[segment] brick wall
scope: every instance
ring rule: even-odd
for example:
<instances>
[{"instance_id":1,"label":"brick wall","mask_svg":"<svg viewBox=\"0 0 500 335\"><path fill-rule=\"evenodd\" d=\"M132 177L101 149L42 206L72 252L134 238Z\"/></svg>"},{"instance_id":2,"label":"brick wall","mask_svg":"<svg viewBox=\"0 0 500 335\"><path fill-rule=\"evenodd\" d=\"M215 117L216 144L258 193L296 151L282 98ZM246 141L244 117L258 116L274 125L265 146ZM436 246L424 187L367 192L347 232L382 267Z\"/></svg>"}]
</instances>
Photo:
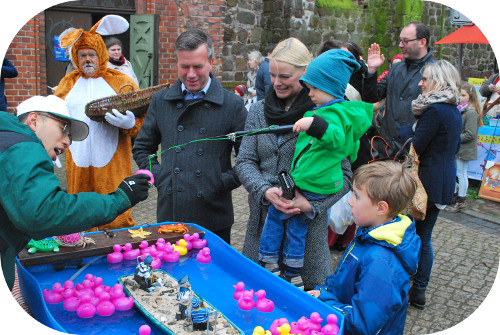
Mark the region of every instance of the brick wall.
<instances>
[{"instance_id":1,"label":"brick wall","mask_svg":"<svg viewBox=\"0 0 500 335\"><path fill-rule=\"evenodd\" d=\"M6 52L6 56L18 70L18 77L5 80L5 93L8 103L7 111L13 113L17 105L29 97L42 94L46 91L46 84L45 75L46 71L45 46L45 17L43 12L28 21L19 32L15 36Z\"/></svg>"},{"instance_id":2,"label":"brick wall","mask_svg":"<svg viewBox=\"0 0 500 335\"><path fill-rule=\"evenodd\" d=\"M145 14L158 14L160 19L159 26L159 61L158 70L160 83L171 83L177 80L177 75L176 60L174 50L174 43L179 34L189 28L198 27L203 29L209 33L213 40L214 44L214 56L221 55L223 44L223 30L222 25L225 14L226 2L214 0L210 1L189 0L187 1L142 0L136 2L136 10L138 6L145 7ZM214 64L214 73L221 79L221 66L222 62L220 57L215 57Z\"/></svg>"}]
</instances>

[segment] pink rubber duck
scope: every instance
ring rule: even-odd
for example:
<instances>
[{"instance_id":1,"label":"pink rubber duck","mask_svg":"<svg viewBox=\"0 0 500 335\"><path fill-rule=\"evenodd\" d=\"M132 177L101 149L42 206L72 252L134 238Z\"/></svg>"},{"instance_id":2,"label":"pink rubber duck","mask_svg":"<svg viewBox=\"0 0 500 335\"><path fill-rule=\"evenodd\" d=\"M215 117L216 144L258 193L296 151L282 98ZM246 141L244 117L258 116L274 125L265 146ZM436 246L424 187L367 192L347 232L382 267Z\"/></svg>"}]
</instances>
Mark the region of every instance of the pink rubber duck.
<instances>
[{"instance_id":1,"label":"pink rubber duck","mask_svg":"<svg viewBox=\"0 0 500 335\"><path fill-rule=\"evenodd\" d=\"M150 186L154 185L154 177L151 171L144 169L140 169L134 174L145 174L149 176L150 176L150 181L149 179L148 183Z\"/></svg>"},{"instance_id":2,"label":"pink rubber duck","mask_svg":"<svg viewBox=\"0 0 500 335\"><path fill-rule=\"evenodd\" d=\"M70 280L66 280L68 281L65 281L63 287L66 289L74 289L74 282Z\"/></svg>"},{"instance_id":3,"label":"pink rubber duck","mask_svg":"<svg viewBox=\"0 0 500 335\"><path fill-rule=\"evenodd\" d=\"M200 239L199 234L197 233L193 233L191 237L191 242L194 249L201 249L207 246L207 241L203 239Z\"/></svg>"},{"instance_id":4,"label":"pink rubber duck","mask_svg":"<svg viewBox=\"0 0 500 335\"><path fill-rule=\"evenodd\" d=\"M56 304L62 302L64 299L63 295L60 293L55 292L47 289L45 289L42 291L42 295L43 297L45 302L49 304Z\"/></svg>"},{"instance_id":5,"label":"pink rubber duck","mask_svg":"<svg viewBox=\"0 0 500 335\"><path fill-rule=\"evenodd\" d=\"M280 331L278 330L277 329L277 328L286 323L287 324L289 323L287 319L285 318L281 318L279 319L275 319L271 325L269 330L272 334L273 335L281 335Z\"/></svg>"},{"instance_id":6,"label":"pink rubber duck","mask_svg":"<svg viewBox=\"0 0 500 335\"><path fill-rule=\"evenodd\" d=\"M108 254L107 257L107 261L110 263L117 263L122 261L124 256L123 255L121 251L122 251L122 249L121 245L117 244L116 243L113 247L113 253Z\"/></svg>"},{"instance_id":7,"label":"pink rubber duck","mask_svg":"<svg viewBox=\"0 0 500 335\"><path fill-rule=\"evenodd\" d=\"M311 330L321 331L322 325L321 327L321 322L324 322L319 313L315 312L312 313L311 313L309 321L309 330L313 331Z\"/></svg>"},{"instance_id":8,"label":"pink rubber duck","mask_svg":"<svg viewBox=\"0 0 500 335\"><path fill-rule=\"evenodd\" d=\"M338 334L340 330L337 324L338 319L336 315L334 314L329 314L327 317L327 325L324 326L321 331L322 331L323 334L328 335L334 335Z\"/></svg>"},{"instance_id":9,"label":"pink rubber duck","mask_svg":"<svg viewBox=\"0 0 500 335\"><path fill-rule=\"evenodd\" d=\"M119 298L125 297L125 294L123 290L123 286L120 284L115 284L111 289L109 293L110 297L111 302L112 301ZM101 294L102 296L102 293Z\"/></svg>"},{"instance_id":10,"label":"pink rubber duck","mask_svg":"<svg viewBox=\"0 0 500 335\"><path fill-rule=\"evenodd\" d=\"M149 243L147 241L143 240L139 245L140 253L141 255L145 255L144 254L149 252Z\"/></svg>"},{"instance_id":11,"label":"pink rubber duck","mask_svg":"<svg viewBox=\"0 0 500 335\"><path fill-rule=\"evenodd\" d=\"M134 299L131 297L121 297L123 298L119 298L112 301L117 311L118 310L122 311L125 310L129 310L133 307L134 303Z\"/></svg>"},{"instance_id":12,"label":"pink rubber duck","mask_svg":"<svg viewBox=\"0 0 500 335\"><path fill-rule=\"evenodd\" d=\"M110 294L106 292L102 292L99 298L101 300L100 301L96 307L96 311L99 316L108 316L112 315L115 311L115 309L116 309L114 305L110 300Z\"/></svg>"},{"instance_id":13,"label":"pink rubber duck","mask_svg":"<svg viewBox=\"0 0 500 335\"><path fill-rule=\"evenodd\" d=\"M63 308L67 310L68 311L76 311L79 306L80 306L81 302L81 301L79 298L75 297L71 297L66 299L63 301Z\"/></svg>"},{"instance_id":14,"label":"pink rubber duck","mask_svg":"<svg viewBox=\"0 0 500 335\"><path fill-rule=\"evenodd\" d=\"M165 252L165 251L167 247L165 242L164 241L164 239L160 239L164 242L159 242L160 238L157 243L156 241L156 250L158 251L157 258L163 259Z\"/></svg>"},{"instance_id":15,"label":"pink rubber duck","mask_svg":"<svg viewBox=\"0 0 500 335\"><path fill-rule=\"evenodd\" d=\"M160 268L161 266L161 259L160 259L156 257L154 258L153 259L153 260L151 264L153 270L156 270Z\"/></svg>"},{"instance_id":16,"label":"pink rubber duck","mask_svg":"<svg viewBox=\"0 0 500 335\"><path fill-rule=\"evenodd\" d=\"M150 335L151 331L151 328L147 325L142 325L139 329L139 335Z\"/></svg>"},{"instance_id":17,"label":"pink rubber duck","mask_svg":"<svg viewBox=\"0 0 500 335\"><path fill-rule=\"evenodd\" d=\"M210 250L207 246L199 251L196 258L198 262L206 264L206 263L210 263L211 259L210 252Z\"/></svg>"},{"instance_id":18,"label":"pink rubber duck","mask_svg":"<svg viewBox=\"0 0 500 335\"><path fill-rule=\"evenodd\" d=\"M274 302L271 300L266 298L266 291L264 290L259 290L254 294L257 298L256 304L256 308L258 311L267 313L273 311L275 306L274 307Z\"/></svg>"},{"instance_id":19,"label":"pink rubber duck","mask_svg":"<svg viewBox=\"0 0 500 335\"><path fill-rule=\"evenodd\" d=\"M123 247L123 251L124 249L123 255L124 259L131 260L135 260L140 254L140 250L138 249L133 249L131 243L126 243Z\"/></svg>"},{"instance_id":20,"label":"pink rubber duck","mask_svg":"<svg viewBox=\"0 0 500 335\"><path fill-rule=\"evenodd\" d=\"M254 291L252 290L247 290L242 293L242 294L240 298L237 303L240 309L248 311L248 310L252 310L255 306L255 302L253 299L254 295Z\"/></svg>"},{"instance_id":21,"label":"pink rubber duck","mask_svg":"<svg viewBox=\"0 0 500 335\"><path fill-rule=\"evenodd\" d=\"M309 321L306 317L302 316L297 322L292 322L291 327L290 333L293 334L307 335L310 333L309 330Z\"/></svg>"},{"instance_id":22,"label":"pink rubber duck","mask_svg":"<svg viewBox=\"0 0 500 335\"><path fill-rule=\"evenodd\" d=\"M235 290L235 292L233 294L233 298L237 300L240 298L244 290L245 285L244 282L238 282L237 284L233 285L233 287Z\"/></svg>"},{"instance_id":23,"label":"pink rubber duck","mask_svg":"<svg viewBox=\"0 0 500 335\"><path fill-rule=\"evenodd\" d=\"M92 304L89 302L85 303L82 303L77 309L77 315L82 318L90 318L94 316L96 312L96 307Z\"/></svg>"},{"instance_id":24,"label":"pink rubber duck","mask_svg":"<svg viewBox=\"0 0 500 335\"><path fill-rule=\"evenodd\" d=\"M163 256L163 260L166 262L176 262L179 260L180 254L178 251L174 251L174 248L169 241L166 244L165 252Z\"/></svg>"}]
</instances>

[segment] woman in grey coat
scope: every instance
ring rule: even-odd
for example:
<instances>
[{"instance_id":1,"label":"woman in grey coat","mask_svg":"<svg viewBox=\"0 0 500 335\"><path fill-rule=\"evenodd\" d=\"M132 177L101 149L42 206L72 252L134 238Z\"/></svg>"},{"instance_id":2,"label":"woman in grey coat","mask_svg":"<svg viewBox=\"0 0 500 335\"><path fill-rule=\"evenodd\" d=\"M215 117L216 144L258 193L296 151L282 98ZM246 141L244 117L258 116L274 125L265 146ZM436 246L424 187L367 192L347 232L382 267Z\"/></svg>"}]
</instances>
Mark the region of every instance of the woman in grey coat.
<instances>
[{"instance_id":1,"label":"woman in grey coat","mask_svg":"<svg viewBox=\"0 0 500 335\"><path fill-rule=\"evenodd\" d=\"M283 135L267 134L244 137L237 157L236 166L238 177L249 193L248 197L250 213L243 250L245 256L257 263L261 235L268 208L271 203L282 212L290 214L304 213L310 219L306 242L304 264L301 273L305 291L319 285L323 285L327 277L333 273L327 238L327 210L352 187L350 164L347 158L341 163L344 174L344 186L339 192L324 199L310 202L297 192L294 199L290 202L281 197L278 179L278 173L283 170L289 170L294 153L298 133L288 133ZM278 45L271 56L270 70L273 87L265 99L252 105L247 117L245 130L266 128L272 125L291 125L301 118L305 112L312 109L314 105L308 95L308 90L301 86L299 79L310 60L310 55L306 47L297 39L291 38Z\"/></svg>"}]
</instances>

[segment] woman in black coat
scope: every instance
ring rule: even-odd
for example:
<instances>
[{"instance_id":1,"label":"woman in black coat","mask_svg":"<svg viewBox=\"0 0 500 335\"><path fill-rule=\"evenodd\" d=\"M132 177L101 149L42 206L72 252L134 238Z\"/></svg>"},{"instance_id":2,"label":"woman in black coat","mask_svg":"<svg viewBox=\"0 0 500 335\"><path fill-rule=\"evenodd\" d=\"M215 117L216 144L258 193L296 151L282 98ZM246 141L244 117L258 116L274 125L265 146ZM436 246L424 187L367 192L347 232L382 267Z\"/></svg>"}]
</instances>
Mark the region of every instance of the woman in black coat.
<instances>
[{"instance_id":1,"label":"woman in black coat","mask_svg":"<svg viewBox=\"0 0 500 335\"><path fill-rule=\"evenodd\" d=\"M422 89L422 94L412 102L412 110L417 120L412 129L408 126L402 127L400 131L400 137L404 140L413 135L412 142L420 161L419 172L419 177L428 195L427 209L425 221L416 220L417 233L420 237L422 244L417 272L413 279L413 284L410 290L410 304L420 309L425 308L425 291L428 284L433 263L433 252L431 239L432 231L437 219L440 209L451 203L455 189L455 179L456 175L455 156L459 149L462 124L461 115L457 108L460 96L461 79L455 67L446 61L442 60L426 65L423 69L423 75L419 85Z\"/></svg>"}]
</instances>

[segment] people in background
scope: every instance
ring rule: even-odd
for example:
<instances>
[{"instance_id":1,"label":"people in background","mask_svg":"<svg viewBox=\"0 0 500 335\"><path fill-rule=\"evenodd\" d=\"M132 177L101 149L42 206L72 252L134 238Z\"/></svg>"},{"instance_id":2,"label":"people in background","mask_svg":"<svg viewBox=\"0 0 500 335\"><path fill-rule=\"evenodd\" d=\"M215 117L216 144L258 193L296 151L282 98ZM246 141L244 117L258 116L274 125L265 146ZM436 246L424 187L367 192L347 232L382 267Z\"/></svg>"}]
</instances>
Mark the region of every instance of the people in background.
<instances>
[{"instance_id":1,"label":"people in background","mask_svg":"<svg viewBox=\"0 0 500 335\"><path fill-rule=\"evenodd\" d=\"M269 58L268 58L274 49L277 44L269 44L266 48L264 52L265 58L261 65L259 67L256 78L255 82L255 86L257 93L257 100L263 100L272 85L271 80L269 74Z\"/></svg>"},{"instance_id":2,"label":"people in background","mask_svg":"<svg viewBox=\"0 0 500 335\"><path fill-rule=\"evenodd\" d=\"M257 92L255 86L258 69L263 62L264 58L259 51L255 50L250 52L248 56L248 63L249 71L247 74L247 83L246 85L248 93L248 98L252 103L257 101Z\"/></svg>"},{"instance_id":3,"label":"people in background","mask_svg":"<svg viewBox=\"0 0 500 335\"><path fill-rule=\"evenodd\" d=\"M498 65L496 58L494 64L494 69L493 73L489 76L487 80L483 82L479 91L482 97L488 98L485 104L484 109L488 108L492 104L500 97L500 79ZM486 115L488 117L497 117L500 113L500 103L492 106Z\"/></svg>"},{"instance_id":4,"label":"people in background","mask_svg":"<svg viewBox=\"0 0 500 335\"><path fill-rule=\"evenodd\" d=\"M367 61L368 71L365 81L365 85L376 85L378 93L378 101L386 98L385 112L378 114L377 123L379 126L378 130L381 136L389 142L394 138L397 139L399 129L403 125L410 125L414 123L415 119L411 107L412 101L416 99L422 91L418 84L422 77L421 70L426 64L434 62L433 53L430 47L430 33L429 28L420 22L410 22L402 29L399 39L399 46L404 59L400 62L393 65L390 72L377 84L377 70L384 62L385 58L380 52L380 46L374 42L369 49Z\"/></svg>"},{"instance_id":5,"label":"people in background","mask_svg":"<svg viewBox=\"0 0 500 335\"><path fill-rule=\"evenodd\" d=\"M456 162L458 183L458 187L453 200L452 206L448 206L444 209L451 212L458 212L464 209L468 186L468 178L467 174L469 161L477 159L477 151L478 128L483 126L482 114L477 93L474 85L467 83L463 83L461 89L459 109L462 117L462 128L460 136L460 149L456 156Z\"/></svg>"},{"instance_id":6,"label":"people in background","mask_svg":"<svg viewBox=\"0 0 500 335\"><path fill-rule=\"evenodd\" d=\"M396 54L390 61L388 70L383 71L381 75L378 77L377 81L380 82L387 74L393 65L400 62L404 59L402 55L400 54Z\"/></svg>"},{"instance_id":7,"label":"people in background","mask_svg":"<svg viewBox=\"0 0 500 335\"><path fill-rule=\"evenodd\" d=\"M7 58L8 57L4 57L1 71L0 84L0 111L4 111L7 112L7 100L4 92L5 88L5 83L4 79L7 78L14 78L18 76L18 72L16 68Z\"/></svg>"},{"instance_id":8,"label":"people in background","mask_svg":"<svg viewBox=\"0 0 500 335\"><path fill-rule=\"evenodd\" d=\"M114 37L110 37L105 40L105 44L107 49L109 58L107 66L108 68L117 70L127 75L139 86L139 83L131 64L124 56L122 51L123 47L122 42L118 38Z\"/></svg>"},{"instance_id":9,"label":"people in background","mask_svg":"<svg viewBox=\"0 0 500 335\"><path fill-rule=\"evenodd\" d=\"M417 122L413 127L409 125L401 126L400 137L405 142L409 137L419 158L419 171L418 175L428 196L425 220L416 220L416 230L421 240L422 244L417 273L413 278L413 284L410 290L409 298L410 304L419 309L424 309L426 304L425 292L429 282L433 261L432 232L440 211L447 205L451 204L455 188L456 171L455 156L459 150L462 119L457 108L460 98L461 77L455 67L447 61L441 60L424 66L421 80L418 85L422 88L422 94L412 102L412 110ZM396 65L404 64L404 61Z\"/></svg>"}]
</instances>

